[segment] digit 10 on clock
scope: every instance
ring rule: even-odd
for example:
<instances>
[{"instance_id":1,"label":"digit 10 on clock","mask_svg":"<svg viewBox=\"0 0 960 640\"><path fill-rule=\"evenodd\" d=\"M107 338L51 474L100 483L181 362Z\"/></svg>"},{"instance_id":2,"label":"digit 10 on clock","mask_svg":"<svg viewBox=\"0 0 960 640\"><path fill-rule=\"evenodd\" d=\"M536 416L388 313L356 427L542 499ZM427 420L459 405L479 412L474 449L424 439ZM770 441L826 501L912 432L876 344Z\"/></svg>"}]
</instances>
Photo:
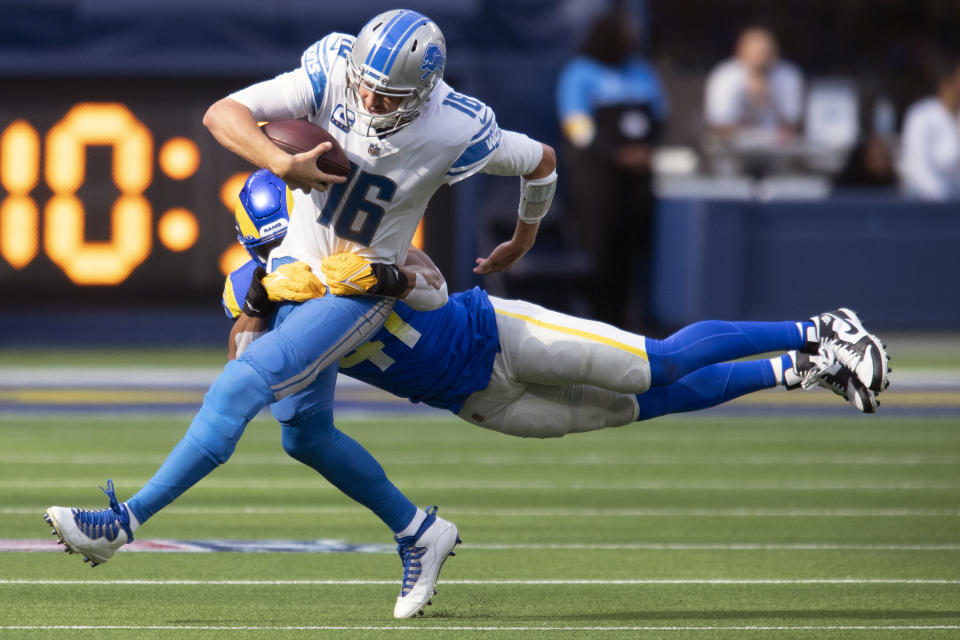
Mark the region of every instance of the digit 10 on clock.
<instances>
[{"instance_id":1,"label":"digit 10 on clock","mask_svg":"<svg viewBox=\"0 0 960 640\"><path fill-rule=\"evenodd\" d=\"M42 247L44 252L76 285L115 285L124 281L153 251L153 209L144 192L153 180L154 137L149 129L121 102L76 103L48 132L44 140L30 123L19 118L0 131L0 183L7 194L0 202L0 256L15 269L24 269L39 253ZM111 149L112 181L119 192L110 209L110 241L92 242L85 241L85 207L77 193L86 178L87 146L103 146ZM165 248L179 253L195 245L199 232L198 220L190 210L175 206L159 216L156 235ZM179 181L194 175L199 165L199 152L194 141L177 136L166 141L158 151L158 166L169 177ZM231 176L221 190L221 197L229 208L242 183L244 174ZM30 194L40 182L41 172L52 193L43 208L42 236L40 206ZM221 258L221 267L230 269L237 253L230 247Z\"/></svg>"}]
</instances>

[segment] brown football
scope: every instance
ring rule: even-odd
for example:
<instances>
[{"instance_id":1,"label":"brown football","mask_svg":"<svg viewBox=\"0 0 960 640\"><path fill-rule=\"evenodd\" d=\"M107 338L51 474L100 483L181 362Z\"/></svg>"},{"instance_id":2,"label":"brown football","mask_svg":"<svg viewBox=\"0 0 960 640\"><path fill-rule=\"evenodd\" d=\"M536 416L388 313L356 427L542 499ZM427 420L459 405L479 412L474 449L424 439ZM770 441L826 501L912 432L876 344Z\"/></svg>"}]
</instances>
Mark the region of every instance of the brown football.
<instances>
[{"instance_id":1,"label":"brown football","mask_svg":"<svg viewBox=\"0 0 960 640\"><path fill-rule=\"evenodd\" d=\"M321 127L304 120L291 119L274 121L264 124L261 128L263 132L276 146L290 154L295 154L309 151L323 142L332 142L332 148L317 158L317 167L322 171L329 174L347 177L350 172L350 164L347 156L340 144L330 133Z\"/></svg>"}]
</instances>

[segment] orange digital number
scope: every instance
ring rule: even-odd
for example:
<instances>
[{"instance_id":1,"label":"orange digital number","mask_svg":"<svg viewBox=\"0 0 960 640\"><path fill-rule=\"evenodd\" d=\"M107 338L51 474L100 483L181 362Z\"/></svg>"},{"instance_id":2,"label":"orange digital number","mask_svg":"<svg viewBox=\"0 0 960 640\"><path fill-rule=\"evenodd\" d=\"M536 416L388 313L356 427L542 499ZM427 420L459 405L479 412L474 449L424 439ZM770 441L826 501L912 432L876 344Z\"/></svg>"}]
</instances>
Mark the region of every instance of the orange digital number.
<instances>
[{"instance_id":1,"label":"orange digital number","mask_svg":"<svg viewBox=\"0 0 960 640\"><path fill-rule=\"evenodd\" d=\"M9 125L0 137L0 182L8 194L0 204L0 254L15 269L21 269L31 262L38 252L39 222L39 211L36 201L29 195L38 182L40 166L40 139L35 129L24 120L17 120Z\"/></svg>"},{"instance_id":2,"label":"orange digital number","mask_svg":"<svg viewBox=\"0 0 960 640\"><path fill-rule=\"evenodd\" d=\"M152 136L146 126L136 119L125 105L117 103L81 103L74 106L50 131L46 140L45 179L54 194L45 206L44 245L46 253L74 283L84 285L113 285L121 282L150 255L152 244L152 209L143 193L152 180ZM84 181L86 172L86 147L91 145L111 146L113 151L112 166L113 181L121 193L111 210L111 240L107 242L86 242L84 236L85 210L76 193Z\"/></svg>"}]
</instances>

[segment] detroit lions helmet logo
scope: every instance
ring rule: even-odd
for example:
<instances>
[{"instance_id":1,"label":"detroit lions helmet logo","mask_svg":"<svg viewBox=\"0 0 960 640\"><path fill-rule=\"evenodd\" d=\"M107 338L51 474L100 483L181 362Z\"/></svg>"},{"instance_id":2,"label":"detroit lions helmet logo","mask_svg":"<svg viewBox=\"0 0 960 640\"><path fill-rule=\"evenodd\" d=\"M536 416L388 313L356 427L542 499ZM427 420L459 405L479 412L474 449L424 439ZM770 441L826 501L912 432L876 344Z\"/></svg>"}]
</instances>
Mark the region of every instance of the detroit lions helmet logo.
<instances>
[{"instance_id":1,"label":"detroit lions helmet logo","mask_svg":"<svg viewBox=\"0 0 960 640\"><path fill-rule=\"evenodd\" d=\"M444 55L439 45L435 43L429 43L426 48L419 68L423 73L420 80L425 79L435 72L443 67L444 61Z\"/></svg>"}]
</instances>

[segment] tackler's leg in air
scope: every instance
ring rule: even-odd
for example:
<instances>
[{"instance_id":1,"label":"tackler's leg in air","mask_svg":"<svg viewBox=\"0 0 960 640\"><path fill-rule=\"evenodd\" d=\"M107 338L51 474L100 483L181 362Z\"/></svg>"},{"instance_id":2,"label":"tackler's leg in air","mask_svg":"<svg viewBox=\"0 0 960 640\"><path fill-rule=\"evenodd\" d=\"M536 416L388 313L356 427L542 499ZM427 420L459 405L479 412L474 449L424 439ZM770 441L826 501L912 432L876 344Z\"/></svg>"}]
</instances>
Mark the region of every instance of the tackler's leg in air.
<instances>
[{"instance_id":1,"label":"tackler's leg in air","mask_svg":"<svg viewBox=\"0 0 960 640\"><path fill-rule=\"evenodd\" d=\"M554 437L570 433L623 425L668 414L709 408L752 392L780 385L790 388L824 386L837 392L861 411L875 411L876 399L845 367L839 364L831 346L820 344L816 322L741 322L707 321L692 324L664 340L646 338L600 323L553 312L528 303L491 298L496 312L501 345L489 387L468 397L459 416L475 424L519 436ZM776 358L742 362L727 361L777 350L790 352Z\"/></svg>"},{"instance_id":2,"label":"tackler's leg in air","mask_svg":"<svg viewBox=\"0 0 960 640\"><path fill-rule=\"evenodd\" d=\"M527 302L503 300L490 296L496 315L504 366L511 377L520 382L551 386L583 384L626 393L640 394L652 387L668 385L705 366L768 352L803 350L816 352L817 343L811 322L742 322L704 321L687 326L668 338L658 340L631 333L606 324L558 313Z\"/></svg>"}]
</instances>

